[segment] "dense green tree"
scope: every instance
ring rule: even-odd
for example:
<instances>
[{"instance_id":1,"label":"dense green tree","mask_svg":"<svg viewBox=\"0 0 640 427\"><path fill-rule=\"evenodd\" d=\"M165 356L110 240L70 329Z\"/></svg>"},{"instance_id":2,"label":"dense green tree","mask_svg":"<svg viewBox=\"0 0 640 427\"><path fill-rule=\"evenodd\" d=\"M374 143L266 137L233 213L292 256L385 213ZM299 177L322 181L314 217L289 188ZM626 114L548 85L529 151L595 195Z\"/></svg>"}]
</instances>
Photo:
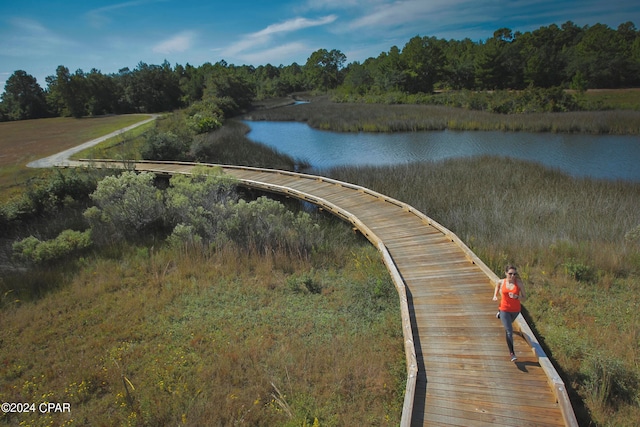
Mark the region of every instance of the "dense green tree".
<instances>
[{"instance_id":1,"label":"dense green tree","mask_svg":"<svg viewBox=\"0 0 640 427\"><path fill-rule=\"evenodd\" d=\"M49 76L47 79L48 85L47 102L52 110L63 116L83 117L87 112L86 105L89 98L84 73L81 69L77 70L74 74L71 74L68 68L61 65L57 67L55 76Z\"/></svg>"},{"instance_id":2,"label":"dense green tree","mask_svg":"<svg viewBox=\"0 0 640 427\"><path fill-rule=\"evenodd\" d=\"M618 28L618 33L624 41L624 55L627 61L623 84L630 86L635 86L640 85L640 33L632 22L627 22L622 24Z\"/></svg>"},{"instance_id":3,"label":"dense green tree","mask_svg":"<svg viewBox=\"0 0 640 427\"><path fill-rule=\"evenodd\" d=\"M86 80L85 83L88 94L88 98L86 106L86 112L90 115L100 115L124 112L119 108L118 101L121 97L119 93L119 89L114 79L101 73L99 70L93 69L85 76Z\"/></svg>"},{"instance_id":4,"label":"dense green tree","mask_svg":"<svg viewBox=\"0 0 640 427\"><path fill-rule=\"evenodd\" d=\"M445 58L445 63L442 82L444 86L454 89L472 89L475 85L475 59L476 45L468 38L462 41L450 41L446 44L444 52Z\"/></svg>"},{"instance_id":5,"label":"dense green tree","mask_svg":"<svg viewBox=\"0 0 640 427\"><path fill-rule=\"evenodd\" d=\"M280 89L287 93L302 91L306 89L303 68L295 62L288 66L281 66L281 68L278 85Z\"/></svg>"},{"instance_id":6,"label":"dense green tree","mask_svg":"<svg viewBox=\"0 0 640 427\"><path fill-rule=\"evenodd\" d=\"M374 60L367 60L364 64L366 68L371 70L371 75L373 76L375 92L382 93L390 91L402 90L405 85L406 74L405 74L401 58L400 49L396 46L392 46L388 52L383 52Z\"/></svg>"},{"instance_id":7,"label":"dense green tree","mask_svg":"<svg viewBox=\"0 0 640 427\"><path fill-rule=\"evenodd\" d=\"M187 63L186 66L177 65L175 68L175 72L179 80L179 86L181 94L181 103L187 105L202 100L204 85L204 75L201 71L200 67L195 67Z\"/></svg>"},{"instance_id":8,"label":"dense green tree","mask_svg":"<svg viewBox=\"0 0 640 427\"><path fill-rule=\"evenodd\" d=\"M41 118L47 116L47 110L45 94L35 78L22 70L17 70L6 80L4 91L2 95L2 108L9 120L17 120Z\"/></svg>"},{"instance_id":9,"label":"dense green tree","mask_svg":"<svg viewBox=\"0 0 640 427\"><path fill-rule=\"evenodd\" d=\"M357 62L355 62L348 65L345 70L345 75L343 83L343 87L347 92L360 95L366 94L372 88L373 80L370 70L365 66Z\"/></svg>"},{"instance_id":10,"label":"dense green tree","mask_svg":"<svg viewBox=\"0 0 640 427\"><path fill-rule=\"evenodd\" d=\"M404 88L407 93L431 93L435 84L443 74L444 66L444 55L439 42L435 37L424 37L414 36L403 48L401 54L403 69L406 76L404 83Z\"/></svg>"},{"instance_id":11,"label":"dense green tree","mask_svg":"<svg viewBox=\"0 0 640 427\"><path fill-rule=\"evenodd\" d=\"M227 66L226 62L222 61L207 69L205 79L205 85L203 95L203 100L215 103L221 108L224 113L225 117L232 116L241 112L250 106L255 96L255 88L251 81L252 80L247 74L247 70L242 68L232 67Z\"/></svg>"},{"instance_id":12,"label":"dense green tree","mask_svg":"<svg viewBox=\"0 0 640 427\"><path fill-rule=\"evenodd\" d=\"M341 51L334 49L330 51L323 49L319 49L311 54L304 67L304 71L308 86L313 89L327 90L336 88L342 81L342 76L341 71L346 60L346 56Z\"/></svg>"},{"instance_id":13,"label":"dense green tree","mask_svg":"<svg viewBox=\"0 0 640 427\"><path fill-rule=\"evenodd\" d=\"M515 89L522 87L522 61L520 53L520 43L518 42L519 34L514 35L510 29L506 28L502 28L495 31L493 37L480 46L476 60L476 82L479 87L485 89L501 89L510 88Z\"/></svg>"},{"instance_id":14,"label":"dense green tree","mask_svg":"<svg viewBox=\"0 0 640 427\"><path fill-rule=\"evenodd\" d=\"M165 60L162 65L149 65L141 61L133 72L125 90L134 108L140 112L155 112L170 111L181 106L180 100L181 94L179 83L179 78L173 71L169 63Z\"/></svg>"},{"instance_id":15,"label":"dense green tree","mask_svg":"<svg viewBox=\"0 0 640 427\"><path fill-rule=\"evenodd\" d=\"M506 78L505 71L503 67L503 58L504 52L502 43L495 39L490 39L485 43L480 45L475 63L475 73L477 86L484 89L503 89L505 86Z\"/></svg>"},{"instance_id":16,"label":"dense green tree","mask_svg":"<svg viewBox=\"0 0 640 427\"><path fill-rule=\"evenodd\" d=\"M614 30L605 25L597 24L592 27L586 29L580 40L571 50L570 62L568 68L570 76L580 72L586 77L590 88L607 88L620 87L626 82L630 64L627 57L628 51L625 47L624 38Z\"/></svg>"},{"instance_id":17,"label":"dense green tree","mask_svg":"<svg viewBox=\"0 0 640 427\"><path fill-rule=\"evenodd\" d=\"M530 33L525 34L521 39L523 47L523 57L525 62L524 71L524 80L526 84L541 87L549 87L562 85L563 79L563 75L562 71L566 64L565 58L563 54L563 48L560 28L554 24L548 27L542 27Z\"/></svg>"}]
</instances>

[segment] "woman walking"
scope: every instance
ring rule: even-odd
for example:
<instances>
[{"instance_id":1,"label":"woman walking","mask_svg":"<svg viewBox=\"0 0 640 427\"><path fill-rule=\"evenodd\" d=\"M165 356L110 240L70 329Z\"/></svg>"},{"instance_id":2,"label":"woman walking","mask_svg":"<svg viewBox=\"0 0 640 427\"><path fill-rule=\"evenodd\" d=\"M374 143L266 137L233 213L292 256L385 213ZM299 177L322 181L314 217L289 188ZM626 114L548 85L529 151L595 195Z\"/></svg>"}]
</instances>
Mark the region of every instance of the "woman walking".
<instances>
[{"instance_id":1,"label":"woman walking","mask_svg":"<svg viewBox=\"0 0 640 427\"><path fill-rule=\"evenodd\" d=\"M510 265L505 268L506 277L497 281L494 292L493 300L497 301L500 295L499 311L496 316L501 320L506 333L506 339L512 362L517 360L514 349L513 340L513 323L521 311L521 303L526 297L523 283L518 278L517 270L514 266Z\"/></svg>"}]
</instances>

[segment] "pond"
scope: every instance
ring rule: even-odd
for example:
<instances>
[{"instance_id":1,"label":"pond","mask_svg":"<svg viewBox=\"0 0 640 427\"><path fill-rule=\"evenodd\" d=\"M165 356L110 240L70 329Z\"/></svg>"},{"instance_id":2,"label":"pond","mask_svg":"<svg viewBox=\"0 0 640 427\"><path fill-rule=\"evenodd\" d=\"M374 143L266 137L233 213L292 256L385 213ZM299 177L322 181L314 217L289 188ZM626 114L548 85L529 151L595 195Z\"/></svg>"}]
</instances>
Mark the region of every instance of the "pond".
<instances>
[{"instance_id":1,"label":"pond","mask_svg":"<svg viewBox=\"0 0 640 427\"><path fill-rule=\"evenodd\" d=\"M388 165L419 161L437 161L445 159L486 155L506 157L536 162L564 172L575 177L590 177L602 179L640 182L640 136L581 135L575 134L486 132L474 131L435 131L388 133L342 133L316 130L304 123L290 122L246 121L251 130L248 136L251 140L262 143L294 157L308 161L314 168L323 169L337 166Z\"/></svg>"}]
</instances>

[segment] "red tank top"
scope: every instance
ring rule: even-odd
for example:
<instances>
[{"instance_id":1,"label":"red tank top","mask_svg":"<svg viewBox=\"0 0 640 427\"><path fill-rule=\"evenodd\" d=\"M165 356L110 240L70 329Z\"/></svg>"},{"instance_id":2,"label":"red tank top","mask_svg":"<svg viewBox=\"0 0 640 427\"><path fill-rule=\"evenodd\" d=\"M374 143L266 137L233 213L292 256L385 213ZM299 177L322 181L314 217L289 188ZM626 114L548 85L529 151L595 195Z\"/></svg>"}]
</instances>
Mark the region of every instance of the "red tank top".
<instances>
[{"instance_id":1,"label":"red tank top","mask_svg":"<svg viewBox=\"0 0 640 427\"><path fill-rule=\"evenodd\" d=\"M507 289L507 279L504 279L500 290L501 292L501 298L499 308L500 311L513 312L521 312L521 303L519 299L511 298L508 293L519 295L520 290L516 279L514 283L514 288L511 290Z\"/></svg>"}]
</instances>

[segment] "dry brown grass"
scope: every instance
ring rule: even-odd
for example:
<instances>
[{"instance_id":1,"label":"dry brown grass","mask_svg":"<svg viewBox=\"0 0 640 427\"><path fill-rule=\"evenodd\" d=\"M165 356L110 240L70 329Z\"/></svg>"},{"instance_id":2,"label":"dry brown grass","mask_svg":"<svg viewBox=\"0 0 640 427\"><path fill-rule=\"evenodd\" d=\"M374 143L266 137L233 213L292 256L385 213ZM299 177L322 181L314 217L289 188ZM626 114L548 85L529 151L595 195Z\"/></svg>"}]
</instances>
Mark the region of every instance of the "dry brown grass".
<instances>
[{"instance_id":1,"label":"dry brown grass","mask_svg":"<svg viewBox=\"0 0 640 427\"><path fill-rule=\"evenodd\" d=\"M352 248L351 259L334 269L313 270L307 261L277 254L269 256L251 255L228 248L214 254L191 253L178 256L173 252L139 249L115 259L89 259L63 288L35 302L6 304L0 313L2 352L0 367L0 401L33 402L70 402L71 414L0 414L0 423L37 426L60 425L212 425L291 426L312 425L316 417L325 426L366 425L392 426L399 423L404 374L404 359L396 293L374 248L367 244ZM389 290L390 306L386 310L360 315L368 308L362 305L371 279L382 280ZM319 293L302 292L296 283L310 279L323 291Z\"/></svg>"},{"instance_id":2,"label":"dry brown grass","mask_svg":"<svg viewBox=\"0 0 640 427\"><path fill-rule=\"evenodd\" d=\"M150 116L135 113L134 115L117 115L78 119L72 118L54 118L8 122L0 122L0 193L19 191L21 186L30 178L39 174L39 170L30 170L25 166L31 161L49 156L141 121Z\"/></svg>"}]
</instances>

